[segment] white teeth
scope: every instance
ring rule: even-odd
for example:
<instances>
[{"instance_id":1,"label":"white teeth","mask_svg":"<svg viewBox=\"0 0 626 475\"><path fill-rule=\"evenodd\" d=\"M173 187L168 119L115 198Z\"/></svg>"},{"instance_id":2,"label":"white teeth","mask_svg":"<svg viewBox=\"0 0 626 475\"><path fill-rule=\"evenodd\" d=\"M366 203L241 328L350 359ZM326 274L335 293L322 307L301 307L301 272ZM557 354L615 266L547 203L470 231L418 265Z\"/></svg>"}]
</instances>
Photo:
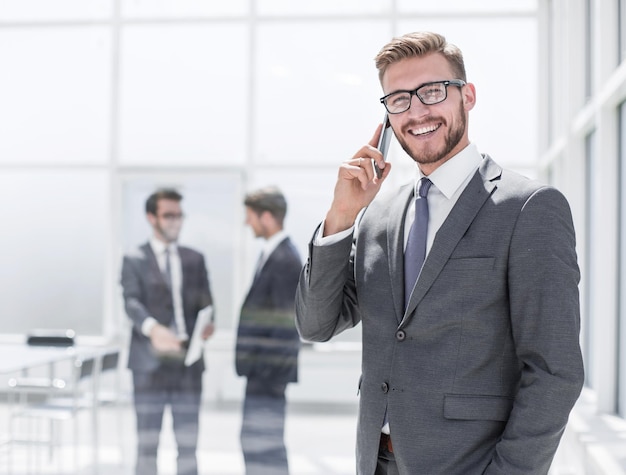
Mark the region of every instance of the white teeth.
<instances>
[{"instance_id":1,"label":"white teeth","mask_svg":"<svg viewBox=\"0 0 626 475\"><path fill-rule=\"evenodd\" d=\"M435 131L438 127L438 125L431 125L433 126L424 127L417 129L412 130L411 133L414 135L420 135L428 133Z\"/></svg>"}]
</instances>

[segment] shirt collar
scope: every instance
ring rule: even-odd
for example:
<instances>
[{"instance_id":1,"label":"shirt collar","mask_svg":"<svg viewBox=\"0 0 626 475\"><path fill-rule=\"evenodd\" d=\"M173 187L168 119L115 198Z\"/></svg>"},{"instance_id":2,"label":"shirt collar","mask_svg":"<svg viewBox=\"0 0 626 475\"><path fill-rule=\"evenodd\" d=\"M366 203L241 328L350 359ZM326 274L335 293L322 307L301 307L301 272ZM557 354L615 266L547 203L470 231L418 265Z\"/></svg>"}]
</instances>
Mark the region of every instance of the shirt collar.
<instances>
[{"instance_id":1,"label":"shirt collar","mask_svg":"<svg viewBox=\"0 0 626 475\"><path fill-rule=\"evenodd\" d=\"M483 158L479 152L475 144L471 143L456 155L449 159L434 171L428 177L438 190L449 200L469 176L477 170ZM419 180L424 176L418 166L418 175L415 186L415 196L417 196L417 188Z\"/></svg>"},{"instance_id":2,"label":"shirt collar","mask_svg":"<svg viewBox=\"0 0 626 475\"><path fill-rule=\"evenodd\" d=\"M155 255L159 256L165 253L166 249L169 249L171 253L177 253L177 247L176 243L167 244L153 236L150 239L149 243Z\"/></svg>"},{"instance_id":3,"label":"shirt collar","mask_svg":"<svg viewBox=\"0 0 626 475\"><path fill-rule=\"evenodd\" d=\"M287 236L286 232L284 230L280 230L265 241L262 251L265 260Z\"/></svg>"}]
</instances>

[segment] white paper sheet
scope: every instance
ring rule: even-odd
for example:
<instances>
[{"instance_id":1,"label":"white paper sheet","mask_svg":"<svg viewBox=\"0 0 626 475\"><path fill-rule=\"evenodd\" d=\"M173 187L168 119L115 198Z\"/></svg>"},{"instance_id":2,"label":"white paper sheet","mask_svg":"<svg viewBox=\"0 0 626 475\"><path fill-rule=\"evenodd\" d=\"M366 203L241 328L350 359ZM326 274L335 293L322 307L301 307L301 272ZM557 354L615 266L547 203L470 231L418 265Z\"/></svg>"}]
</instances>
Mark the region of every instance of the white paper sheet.
<instances>
[{"instance_id":1,"label":"white paper sheet","mask_svg":"<svg viewBox=\"0 0 626 475\"><path fill-rule=\"evenodd\" d=\"M208 306L199 311L193 333L190 340L184 363L186 367L193 364L202 357L205 340L202 337L202 333L205 327L212 321L213 308L212 306Z\"/></svg>"}]
</instances>

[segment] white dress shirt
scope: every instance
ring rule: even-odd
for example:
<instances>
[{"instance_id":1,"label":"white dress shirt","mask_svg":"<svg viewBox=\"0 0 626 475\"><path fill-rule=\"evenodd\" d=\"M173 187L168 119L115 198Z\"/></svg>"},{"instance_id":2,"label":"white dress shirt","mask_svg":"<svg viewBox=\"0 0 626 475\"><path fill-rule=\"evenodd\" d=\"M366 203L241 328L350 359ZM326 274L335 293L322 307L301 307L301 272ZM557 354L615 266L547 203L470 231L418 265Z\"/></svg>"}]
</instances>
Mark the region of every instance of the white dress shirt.
<instances>
[{"instance_id":1,"label":"white dress shirt","mask_svg":"<svg viewBox=\"0 0 626 475\"><path fill-rule=\"evenodd\" d=\"M428 176L432 184L427 195L429 214L426 256L431 248L436 234L454 206L481 163L482 157L474 144L470 144L456 155L444 163ZM415 198L410 203L406 216L404 231L404 243L405 247L408 240L408 234L415 218ZM415 182L414 196L417 196L418 184L420 179L425 176L417 166L418 175Z\"/></svg>"},{"instance_id":2,"label":"white dress shirt","mask_svg":"<svg viewBox=\"0 0 626 475\"><path fill-rule=\"evenodd\" d=\"M428 193L429 217L429 222L427 240L427 254L429 252L437 232L447 217L456 202L478 168L482 160L482 156L474 144L470 144L463 150L440 166L428 177L432 183ZM335 234L323 237L324 223L323 221L314 241L314 245L323 245L337 242L350 234L354 231L355 226ZM410 204L406 214L404 226L404 246L406 246L409 232L415 218L415 200L413 199ZM416 197L419 181L424 176L416 163L415 195Z\"/></svg>"},{"instance_id":3,"label":"white dress shirt","mask_svg":"<svg viewBox=\"0 0 626 475\"><path fill-rule=\"evenodd\" d=\"M260 259L257 265L255 275L259 273L265 264L268 258L274 251L283 240L287 238L287 234L284 230L280 230L269 238L265 240L260 256Z\"/></svg>"},{"instance_id":4,"label":"white dress shirt","mask_svg":"<svg viewBox=\"0 0 626 475\"><path fill-rule=\"evenodd\" d=\"M474 144L470 144L456 155L441 165L432 173L428 177L432 183L427 196L428 201L429 215L426 256L431 249L436 234L478 168L483 158ZM323 238L324 222L323 222L314 240L314 245L328 245L343 239L354 231L355 226L335 234ZM406 214L404 226L404 247L407 243L409 232L415 218L415 199L412 199ZM414 185L414 196L418 195L419 180L425 176L416 164L417 174ZM390 434L390 429L388 421L380 430L386 434Z\"/></svg>"},{"instance_id":5,"label":"white dress shirt","mask_svg":"<svg viewBox=\"0 0 626 475\"><path fill-rule=\"evenodd\" d=\"M177 336L182 340L187 340L189 337L186 331L182 299L182 265L176 243L167 244L153 237L150 240L150 245L156 257L160 270L164 275L166 271L166 250L169 249L170 258L171 288L174 311L174 318ZM142 333L149 337L151 329L159 322L152 317L148 317L144 322L142 326Z\"/></svg>"}]
</instances>

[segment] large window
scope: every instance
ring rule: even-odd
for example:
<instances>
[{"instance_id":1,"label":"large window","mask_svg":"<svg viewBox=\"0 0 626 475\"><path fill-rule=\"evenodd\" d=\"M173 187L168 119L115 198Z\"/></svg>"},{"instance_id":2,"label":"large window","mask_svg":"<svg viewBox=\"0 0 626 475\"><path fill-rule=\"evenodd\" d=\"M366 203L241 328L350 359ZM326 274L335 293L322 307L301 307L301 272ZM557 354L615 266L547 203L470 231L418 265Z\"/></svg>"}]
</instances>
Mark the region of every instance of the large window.
<instances>
[{"instance_id":1,"label":"large window","mask_svg":"<svg viewBox=\"0 0 626 475\"><path fill-rule=\"evenodd\" d=\"M7 0L0 3L0 123L0 190L12 218L10 231L0 235L4 258L0 284L11 292L0 303L1 313L20 316L5 324L4 333L19 334L34 326L71 326L84 336L124 330L125 318L120 300L119 271L123 251L146 240L149 232L142 210L144 198L158 185L180 185L188 215L180 240L205 252L216 291L218 331L232 331L253 270L259 245L244 224L242 198L246 190L271 183L283 187L290 205L286 225L304 259L310 237L331 202L338 165L368 142L382 117L381 90L373 59L380 47L394 35L426 28L441 32L464 50L469 78L478 89L478 102L471 114L470 138L501 164L534 177L537 156L536 102L518 99L537 95L537 1L457 0L440 5L391 0L295 2L280 0L231 0L219 3L190 0L58 0L52 8L46 0ZM388 157L397 166L388 186L408 180L412 165L395 142ZM358 342L359 331L345 333L342 338Z\"/></svg>"},{"instance_id":2,"label":"large window","mask_svg":"<svg viewBox=\"0 0 626 475\"><path fill-rule=\"evenodd\" d=\"M105 294L108 259L107 246L109 235L109 174L104 170L97 169L49 168L16 168L4 169L0 175L0 199L5 220L0 240L0 284L3 290L0 302L0 313L5 316L2 326L2 333L22 333L31 329L52 328L71 328L81 335L93 335L102 333L103 314L107 305Z\"/></svg>"},{"instance_id":3,"label":"large window","mask_svg":"<svg viewBox=\"0 0 626 475\"><path fill-rule=\"evenodd\" d=\"M593 48L594 41L593 41L595 32L594 27L594 15L593 0L585 0L584 28L585 48L585 98L588 99L592 96L594 89L594 62L595 60Z\"/></svg>"},{"instance_id":4,"label":"large window","mask_svg":"<svg viewBox=\"0 0 626 475\"><path fill-rule=\"evenodd\" d=\"M617 20L618 22L618 65L626 58L626 0L617 0L618 10Z\"/></svg>"},{"instance_id":5,"label":"large window","mask_svg":"<svg viewBox=\"0 0 626 475\"><path fill-rule=\"evenodd\" d=\"M595 278L593 271L594 267L591 262L594 251L593 247L594 237L594 210L597 204L594 198L597 194L594 188L595 146L595 133L593 131L585 137L585 211L585 234L584 238L585 248L584 254L585 260L581 265L583 272L582 280L583 286L583 307L581 312L582 324L581 332L583 353L586 371L585 376L587 385L591 386L593 379L593 361L594 353L592 332L594 328L592 317Z\"/></svg>"},{"instance_id":6,"label":"large window","mask_svg":"<svg viewBox=\"0 0 626 475\"><path fill-rule=\"evenodd\" d=\"M617 406L618 413L623 417L626 417L626 194L623 189L626 185L626 101L619 106L619 169L620 169L618 190L620 190L619 202L620 217L620 237L619 241L620 245L619 254L620 254L619 279L619 295L618 344L617 385L618 389Z\"/></svg>"}]
</instances>

